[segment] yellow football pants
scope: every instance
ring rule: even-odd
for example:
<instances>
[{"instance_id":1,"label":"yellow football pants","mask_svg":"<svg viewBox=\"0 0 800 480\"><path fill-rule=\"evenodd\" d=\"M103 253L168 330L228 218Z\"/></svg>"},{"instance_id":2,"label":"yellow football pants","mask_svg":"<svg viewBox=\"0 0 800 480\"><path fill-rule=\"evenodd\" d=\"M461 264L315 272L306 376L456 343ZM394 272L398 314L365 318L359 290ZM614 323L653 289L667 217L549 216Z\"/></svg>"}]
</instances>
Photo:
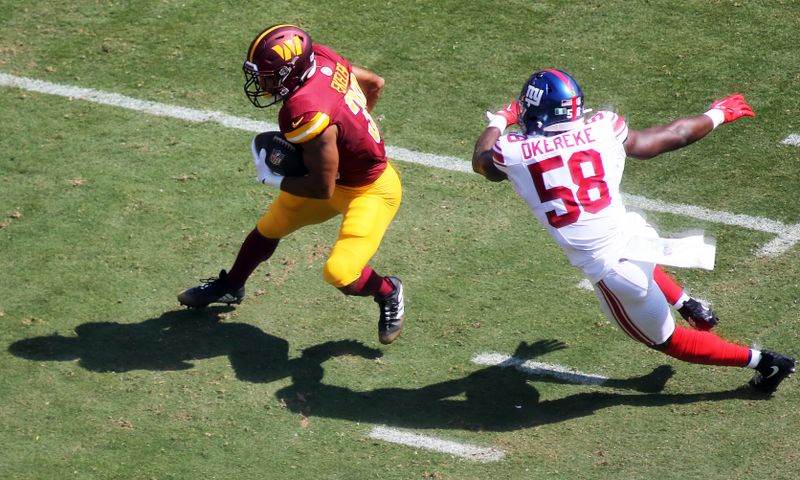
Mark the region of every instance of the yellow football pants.
<instances>
[{"instance_id":1,"label":"yellow football pants","mask_svg":"<svg viewBox=\"0 0 800 480\"><path fill-rule=\"evenodd\" d=\"M258 232L267 238L280 239L304 226L321 223L341 214L342 220L337 239L324 266L323 277L326 282L338 288L349 285L358 279L362 270L376 252L388 227L401 204L402 189L399 177L390 163L375 183L360 187L348 187L337 185L331 198L326 200L302 197L281 191L257 225Z\"/></svg>"}]
</instances>

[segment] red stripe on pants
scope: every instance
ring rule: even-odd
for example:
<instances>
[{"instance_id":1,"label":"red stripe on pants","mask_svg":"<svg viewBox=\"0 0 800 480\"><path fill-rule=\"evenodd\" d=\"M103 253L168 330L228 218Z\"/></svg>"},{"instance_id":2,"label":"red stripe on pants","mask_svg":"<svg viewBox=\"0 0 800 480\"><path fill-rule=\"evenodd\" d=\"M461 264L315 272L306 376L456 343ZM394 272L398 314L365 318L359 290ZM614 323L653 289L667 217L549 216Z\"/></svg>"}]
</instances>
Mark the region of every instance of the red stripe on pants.
<instances>
[{"instance_id":1,"label":"red stripe on pants","mask_svg":"<svg viewBox=\"0 0 800 480\"><path fill-rule=\"evenodd\" d=\"M597 284L605 300L618 324L624 332L634 339L651 347L655 343L646 336L630 319L622 304L609 288L602 281Z\"/></svg>"}]
</instances>

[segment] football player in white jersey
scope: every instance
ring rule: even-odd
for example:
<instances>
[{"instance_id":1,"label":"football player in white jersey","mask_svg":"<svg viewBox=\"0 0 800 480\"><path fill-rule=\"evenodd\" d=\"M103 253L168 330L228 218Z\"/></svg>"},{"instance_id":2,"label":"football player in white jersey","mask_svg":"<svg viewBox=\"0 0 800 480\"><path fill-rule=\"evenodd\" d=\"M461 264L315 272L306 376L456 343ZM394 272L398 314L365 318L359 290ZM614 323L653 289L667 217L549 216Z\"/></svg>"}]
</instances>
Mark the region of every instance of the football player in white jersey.
<instances>
[{"instance_id":1,"label":"football player in white jersey","mask_svg":"<svg viewBox=\"0 0 800 480\"><path fill-rule=\"evenodd\" d=\"M658 266L659 262L678 266L699 265L709 260L691 249L687 254L665 257L663 246L668 244L638 214L627 212L620 194L620 185L626 158L647 159L688 145L706 136L717 126L754 114L742 95L735 95L713 102L710 109L701 115L683 117L666 124L638 131L630 129L622 117L610 111L601 111L586 116L583 94L575 79L561 70L547 69L533 74L524 85L519 99L490 117L490 124L477 140L472 160L473 170L492 181L508 180L539 221L562 248L572 264L581 269L593 286L604 314L631 338L675 358L692 363L753 368L757 371L749 382L756 391L772 394L781 382L795 371L797 360L783 354L744 347L725 341L709 331L717 318L698 302L688 297ZM677 326L669 304L693 309L680 311L695 329ZM518 124L522 132L503 134L510 124Z\"/></svg>"}]
</instances>

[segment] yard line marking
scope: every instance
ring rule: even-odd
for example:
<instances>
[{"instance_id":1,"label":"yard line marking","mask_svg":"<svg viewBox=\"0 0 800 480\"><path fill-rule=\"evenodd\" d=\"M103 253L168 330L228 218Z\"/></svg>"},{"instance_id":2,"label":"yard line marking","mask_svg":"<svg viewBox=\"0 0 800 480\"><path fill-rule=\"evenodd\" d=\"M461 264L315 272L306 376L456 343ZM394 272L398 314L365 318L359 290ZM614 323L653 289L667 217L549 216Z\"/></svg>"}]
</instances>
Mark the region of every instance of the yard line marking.
<instances>
[{"instance_id":1,"label":"yard line marking","mask_svg":"<svg viewBox=\"0 0 800 480\"><path fill-rule=\"evenodd\" d=\"M55 95L74 99L78 99L105 105L124 108L157 116L169 117L194 122L213 122L229 128L255 132L260 132L279 129L277 125L233 116L221 112L200 110L138 99L118 94L87 88L57 84L40 80L0 73L0 85L18 88L39 93Z\"/></svg>"},{"instance_id":2,"label":"yard line marking","mask_svg":"<svg viewBox=\"0 0 800 480\"><path fill-rule=\"evenodd\" d=\"M588 385L603 385L608 381L608 377L600 375L580 372L576 370L557 365L533 361L528 361L515 357L499 353L490 353L488 352L479 354L472 358L472 362L479 365L506 367L513 367L520 371L528 374L549 377L575 384Z\"/></svg>"},{"instance_id":3,"label":"yard line marking","mask_svg":"<svg viewBox=\"0 0 800 480\"><path fill-rule=\"evenodd\" d=\"M492 462L500 460L506 455L504 451L492 448L484 448L456 442L438 439L433 437L416 434L384 426L376 426L368 436L372 438L413 447L421 448L440 453L445 453L471 460L482 462Z\"/></svg>"},{"instance_id":4,"label":"yard line marking","mask_svg":"<svg viewBox=\"0 0 800 480\"><path fill-rule=\"evenodd\" d=\"M789 134L781 143L789 145L798 146L800 146L800 135L798 134Z\"/></svg>"},{"instance_id":5,"label":"yard line marking","mask_svg":"<svg viewBox=\"0 0 800 480\"><path fill-rule=\"evenodd\" d=\"M781 222L764 218L713 210L701 207L686 204L672 203L649 199L640 195L628 194L623 194L626 204L629 206L650 211L682 215L706 221L740 227L779 235L787 233L792 228Z\"/></svg>"},{"instance_id":6,"label":"yard line marking","mask_svg":"<svg viewBox=\"0 0 800 480\"><path fill-rule=\"evenodd\" d=\"M386 153L388 157L404 161L441 169L473 174L471 163L457 157L443 156L410 150L400 147L395 147L386 145Z\"/></svg>"},{"instance_id":7,"label":"yard line marking","mask_svg":"<svg viewBox=\"0 0 800 480\"><path fill-rule=\"evenodd\" d=\"M199 123L207 122L216 123L225 127L256 133L279 129L277 124L232 116L222 112L201 110L138 99L119 94L81 87L58 84L46 81L0 73L0 85L41 93L88 101L105 105L125 108L157 116L168 117ZM713 210L691 205L670 203L630 194L624 194L626 201L632 207L652 211L676 214L720 224L730 225L775 234L779 237L764 246L755 253L759 256L778 256L800 241L800 224L790 225L764 218ZM468 173L472 173L471 164L461 158L414 151L400 147L386 146L387 156L398 160L446 170ZM782 143L800 144L800 135L791 134Z\"/></svg>"},{"instance_id":8,"label":"yard line marking","mask_svg":"<svg viewBox=\"0 0 800 480\"><path fill-rule=\"evenodd\" d=\"M756 253L757 256L762 257L766 257L777 256L785 252L794 245L800 241L800 223L787 227L785 231L780 234L775 238L760 248Z\"/></svg>"}]
</instances>

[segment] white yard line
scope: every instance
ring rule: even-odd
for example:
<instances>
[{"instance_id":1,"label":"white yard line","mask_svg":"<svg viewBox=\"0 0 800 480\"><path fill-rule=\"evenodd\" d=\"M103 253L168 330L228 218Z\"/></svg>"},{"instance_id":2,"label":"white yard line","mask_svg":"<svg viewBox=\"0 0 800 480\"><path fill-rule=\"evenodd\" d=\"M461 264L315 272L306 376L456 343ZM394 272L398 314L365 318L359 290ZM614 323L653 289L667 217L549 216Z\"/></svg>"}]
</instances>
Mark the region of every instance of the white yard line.
<instances>
[{"instance_id":1,"label":"white yard line","mask_svg":"<svg viewBox=\"0 0 800 480\"><path fill-rule=\"evenodd\" d=\"M23 77L0 73L0 85L18 88L34 92L87 101L105 105L124 108L153 115L174 118L192 122L213 122L229 128L255 132L261 132L269 130L277 130L278 126L272 123L255 121L249 119L231 116L221 112L200 110L138 99L118 94L87 88L64 85Z\"/></svg>"},{"instance_id":2,"label":"white yard line","mask_svg":"<svg viewBox=\"0 0 800 480\"><path fill-rule=\"evenodd\" d=\"M789 145L798 146L800 146L800 134L789 134L781 143Z\"/></svg>"},{"instance_id":3,"label":"white yard line","mask_svg":"<svg viewBox=\"0 0 800 480\"><path fill-rule=\"evenodd\" d=\"M590 385L603 385L609 378L601 375L580 372L576 370L553 364L531 361L526 361L519 358L499 353L487 353L479 354L472 358L472 362L479 365L507 367L513 367L525 373L536 375L549 377L575 384Z\"/></svg>"},{"instance_id":4,"label":"white yard line","mask_svg":"<svg viewBox=\"0 0 800 480\"><path fill-rule=\"evenodd\" d=\"M87 88L58 84L40 80L0 73L0 85L40 93L54 95L134 110L152 115L168 117L194 122L211 122L227 127L255 133L279 129L276 124L232 116L222 112L201 110L142 100L118 94ZM691 205L670 203L646 198L638 195L624 194L626 202L632 207L651 211L677 214L716 223L741 227L753 230L776 234L777 238L769 242L755 253L759 256L778 256L800 241L800 224L790 225L764 218L713 210ZM386 151L390 158L441 169L469 173L473 172L469 162L457 157L443 156L410 150L401 147L387 146ZM800 135L791 134L782 143L800 146Z\"/></svg>"},{"instance_id":5,"label":"white yard line","mask_svg":"<svg viewBox=\"0 0 800 480\"><path fill-rule=\"evenodd\" d=\"M482 462L491 462L501 460L506 454L501 450L490 448L478 447L467 444L460 443L412 433L384 426L377 426L370 432L369 437L389 442L432 451L439 453L444 453L471 460Z\"/></svg>"}]
</instances>

